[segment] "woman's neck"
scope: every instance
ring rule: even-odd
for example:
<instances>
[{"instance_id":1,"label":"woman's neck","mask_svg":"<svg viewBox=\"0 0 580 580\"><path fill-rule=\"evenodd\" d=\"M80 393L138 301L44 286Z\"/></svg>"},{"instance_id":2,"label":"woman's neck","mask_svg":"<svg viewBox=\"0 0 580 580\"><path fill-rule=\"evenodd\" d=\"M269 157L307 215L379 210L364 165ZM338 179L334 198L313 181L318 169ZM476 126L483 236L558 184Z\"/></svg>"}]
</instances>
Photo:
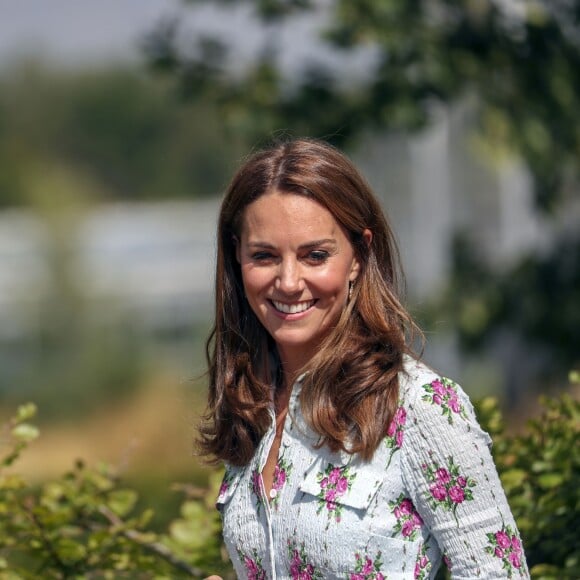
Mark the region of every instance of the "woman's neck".
<instances>
[{"instance_id":1,"label":"woman's neck","mask_svg":"<svg viewBox=\"0 0 580 580\"><path fill-rule=\"evenodd\" d=\"M278 347L278 354L281 367L283 380L286 386L291 389L296 380L312 357L311 354L306 354L303 348L302 349L295 351Z\"/></svg>"}]
</instances>

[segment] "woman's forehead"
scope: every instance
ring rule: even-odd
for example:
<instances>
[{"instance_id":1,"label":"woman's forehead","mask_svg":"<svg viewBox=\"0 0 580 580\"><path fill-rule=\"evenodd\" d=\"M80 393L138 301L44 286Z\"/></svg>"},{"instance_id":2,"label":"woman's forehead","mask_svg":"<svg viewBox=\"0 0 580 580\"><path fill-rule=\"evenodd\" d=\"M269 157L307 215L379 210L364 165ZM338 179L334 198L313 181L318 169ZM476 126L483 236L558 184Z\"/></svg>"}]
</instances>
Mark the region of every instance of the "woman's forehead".
<instances>
[{"instance_id":1,"label":"woman's forehead","mask_svg":"<svg viewBox=\"0 0 580 580\"><path fill-rule=\"evenodd\" d=\"M241 234L246 236L253 237L267 234L271 236L278 237L288 233L310 235L318 232L328 236L333 236L340 228L330 211L313 199L300 195L274 192L261 197L247 206L244 212L241 225Z\"/></svg>"}]
</instances>

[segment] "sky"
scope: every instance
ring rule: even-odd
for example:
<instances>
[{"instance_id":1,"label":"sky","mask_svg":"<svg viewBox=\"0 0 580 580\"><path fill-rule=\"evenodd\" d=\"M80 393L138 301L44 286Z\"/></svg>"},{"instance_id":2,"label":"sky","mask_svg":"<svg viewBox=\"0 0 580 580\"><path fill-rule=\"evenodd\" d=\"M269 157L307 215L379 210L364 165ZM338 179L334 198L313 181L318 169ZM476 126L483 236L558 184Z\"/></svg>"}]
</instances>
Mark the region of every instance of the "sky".
<instances>
[{"instance_id":1,"label":"sky","mask_svg":"<svg viewBox=\"0 0 580 580\"><path fill-rule=\"evenodd\" d=\"M252 14L250 2L222 8L214 2L200 2L193 8L185 9L183 0L0 0L0 71L21 58L33 58L62 67L75 67L108 62L143 62L143 38L164 20L178 16L183 27L186 46L196 35L205 34L221 37L231 44L231 68L236 71L248 63L264 48L267 32L260 28ZM328 66L338 74L351 80L365 78L373 60L373 50L363 49L348 56L331 50L316 38L325 19L324 11L330 4L325 0L320 0L318 14L307 13L296 16L275 32L278 62L284 72L291 78L300 73L306 63L317 62Z\"/></svg>"},{"instance_id":2,"label":"sky","mask_svg":"<svg viewBox=\"0 0 580 580\"><path fill-rule=\"evenodd\" d=\"M132 60L138 58L140 39L162 18L173 13L180 4L178 0L0 0L0 66L20 56L40 56L47 61L73 65L83 62L109 60Z\"/></svg>"}]
</instances>

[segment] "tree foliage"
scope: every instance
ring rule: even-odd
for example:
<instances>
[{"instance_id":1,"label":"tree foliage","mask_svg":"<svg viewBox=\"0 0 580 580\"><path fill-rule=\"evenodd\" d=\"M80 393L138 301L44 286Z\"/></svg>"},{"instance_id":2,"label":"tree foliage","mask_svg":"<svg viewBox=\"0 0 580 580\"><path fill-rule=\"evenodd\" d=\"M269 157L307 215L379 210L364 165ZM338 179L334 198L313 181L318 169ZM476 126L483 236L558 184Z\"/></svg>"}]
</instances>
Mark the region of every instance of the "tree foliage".
<instances>
[{"instance_id":1,"label":"tree foliage","mask_svg":"<svg viewBox=\"0 0 580 580\"><path fill-rule=\"evenodd\" d=\"M4 71L0 79L0 207L35 204L39 196L50 197L40 186L55 167L61 167L76 178L79 195L95 202L102 201L190 198L213 195L221 190L237 156L236 144L224 136L216 111L209 103L193 104L177 103L164 83L138 70L126 68L105 68L86 71L55 71L36 64L19 63Z\"/></svg>"},{"instance_id":2,"label":"tree foliage","mask_svg":"<svg viewBox=\"0 0 580 580\"><path fill-rule=\"evenodd\" d=\"M180 42L187 29L182 30L176 20L156 29L145 45L151 64L178 79L182 94L190 98L208 97L219 107L224 119L235 132L244 134L251 143L281 129L328 138L340 144L353 139L367 129L419 129L434 119L440 106L446 106L469 95L476 95L479 105L478 124L494 152L515 153L524 160L535 178L537 206L549 211L578 185L580 148L580 5L576 0L526 1L515 3L496 1L450 0L334 0L330 2L299 0L248 0L257 19L268 28L262 52L244 74L228 74L228 54L236 51L224 38L202 36ZM354 71L343 68L339 70L314 55L302 65L303 77L288 82L278 63L280 30L285 25L292 27L292 18L305 12L321 17L321 40L338 53L345 55L363 49L369 52L367 81L355 83L348 82Z\"/></svg>"},{"instance_id":3,"label":"tree foliage","mask_svg":"<svg viewBox=\"0 0 580 580\"><path fill-rule=\"evenodd\" d=\"M562 375L562 369L572 368L579 363L580 325L580 236L578 230L561 235L545 253L536 254L529 252L518 262L501 271L495 271L484 260L471 240L466 235L456 235L451 249L453 267L448 287L441 297L433 302L424 314L427 325L439 318L442 311L447 313L450 324L456 329L463 348L470 354L490 345L497 339L498 331L510 330L525 337L530 347L544 358L537 372L544 374L535 379L544 381L550 377Z\"/></svg>"}]
</instances>

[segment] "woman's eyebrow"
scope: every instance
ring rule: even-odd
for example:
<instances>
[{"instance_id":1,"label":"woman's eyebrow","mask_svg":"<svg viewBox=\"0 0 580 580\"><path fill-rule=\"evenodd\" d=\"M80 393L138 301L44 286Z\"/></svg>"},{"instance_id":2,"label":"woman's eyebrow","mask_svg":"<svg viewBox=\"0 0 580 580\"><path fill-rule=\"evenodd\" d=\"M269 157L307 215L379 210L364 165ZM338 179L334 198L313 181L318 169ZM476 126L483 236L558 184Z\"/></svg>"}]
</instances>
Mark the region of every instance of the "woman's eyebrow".
<instances>
[{"instance_id":1,"label":"woman's eyebrow","mask_svg":"<svg viewBox=\"0 0 580 580\"><path fill-rule=\"evenodd\" d=\"M332 238L322 239L308 242L299 246L299 249L304 250L302 249L307 249L324 245L328 245L337 246L337 241Z\"/></svg>"},{"instance_id":2,"label":"woman's eyebrow","mask_svg":"<svg viewBox=\"0 0 580 580\"><path fill-rule=\"evenodd\" d=\"M298 249L302 250L320 246L322 245L326 245L337 246L337 241L332 238L326 238L324 239L310 241L300 245ZM275 246L270 243L262 241L250 241L246 244L250 247L256 247L270 249L275 249Z\"/></svg>"},{"instance_id":3,"label":"woman's eyebrow","mask_svg":"<svg viewBox=\"0 0 580 580\"><path fill-rule=\"evenodd\" d=\"M271 249L275 249L275 246L267 242L257 241L251 241L246 244L250 247L257 247Z\"/></svg>"}]
</instances>

